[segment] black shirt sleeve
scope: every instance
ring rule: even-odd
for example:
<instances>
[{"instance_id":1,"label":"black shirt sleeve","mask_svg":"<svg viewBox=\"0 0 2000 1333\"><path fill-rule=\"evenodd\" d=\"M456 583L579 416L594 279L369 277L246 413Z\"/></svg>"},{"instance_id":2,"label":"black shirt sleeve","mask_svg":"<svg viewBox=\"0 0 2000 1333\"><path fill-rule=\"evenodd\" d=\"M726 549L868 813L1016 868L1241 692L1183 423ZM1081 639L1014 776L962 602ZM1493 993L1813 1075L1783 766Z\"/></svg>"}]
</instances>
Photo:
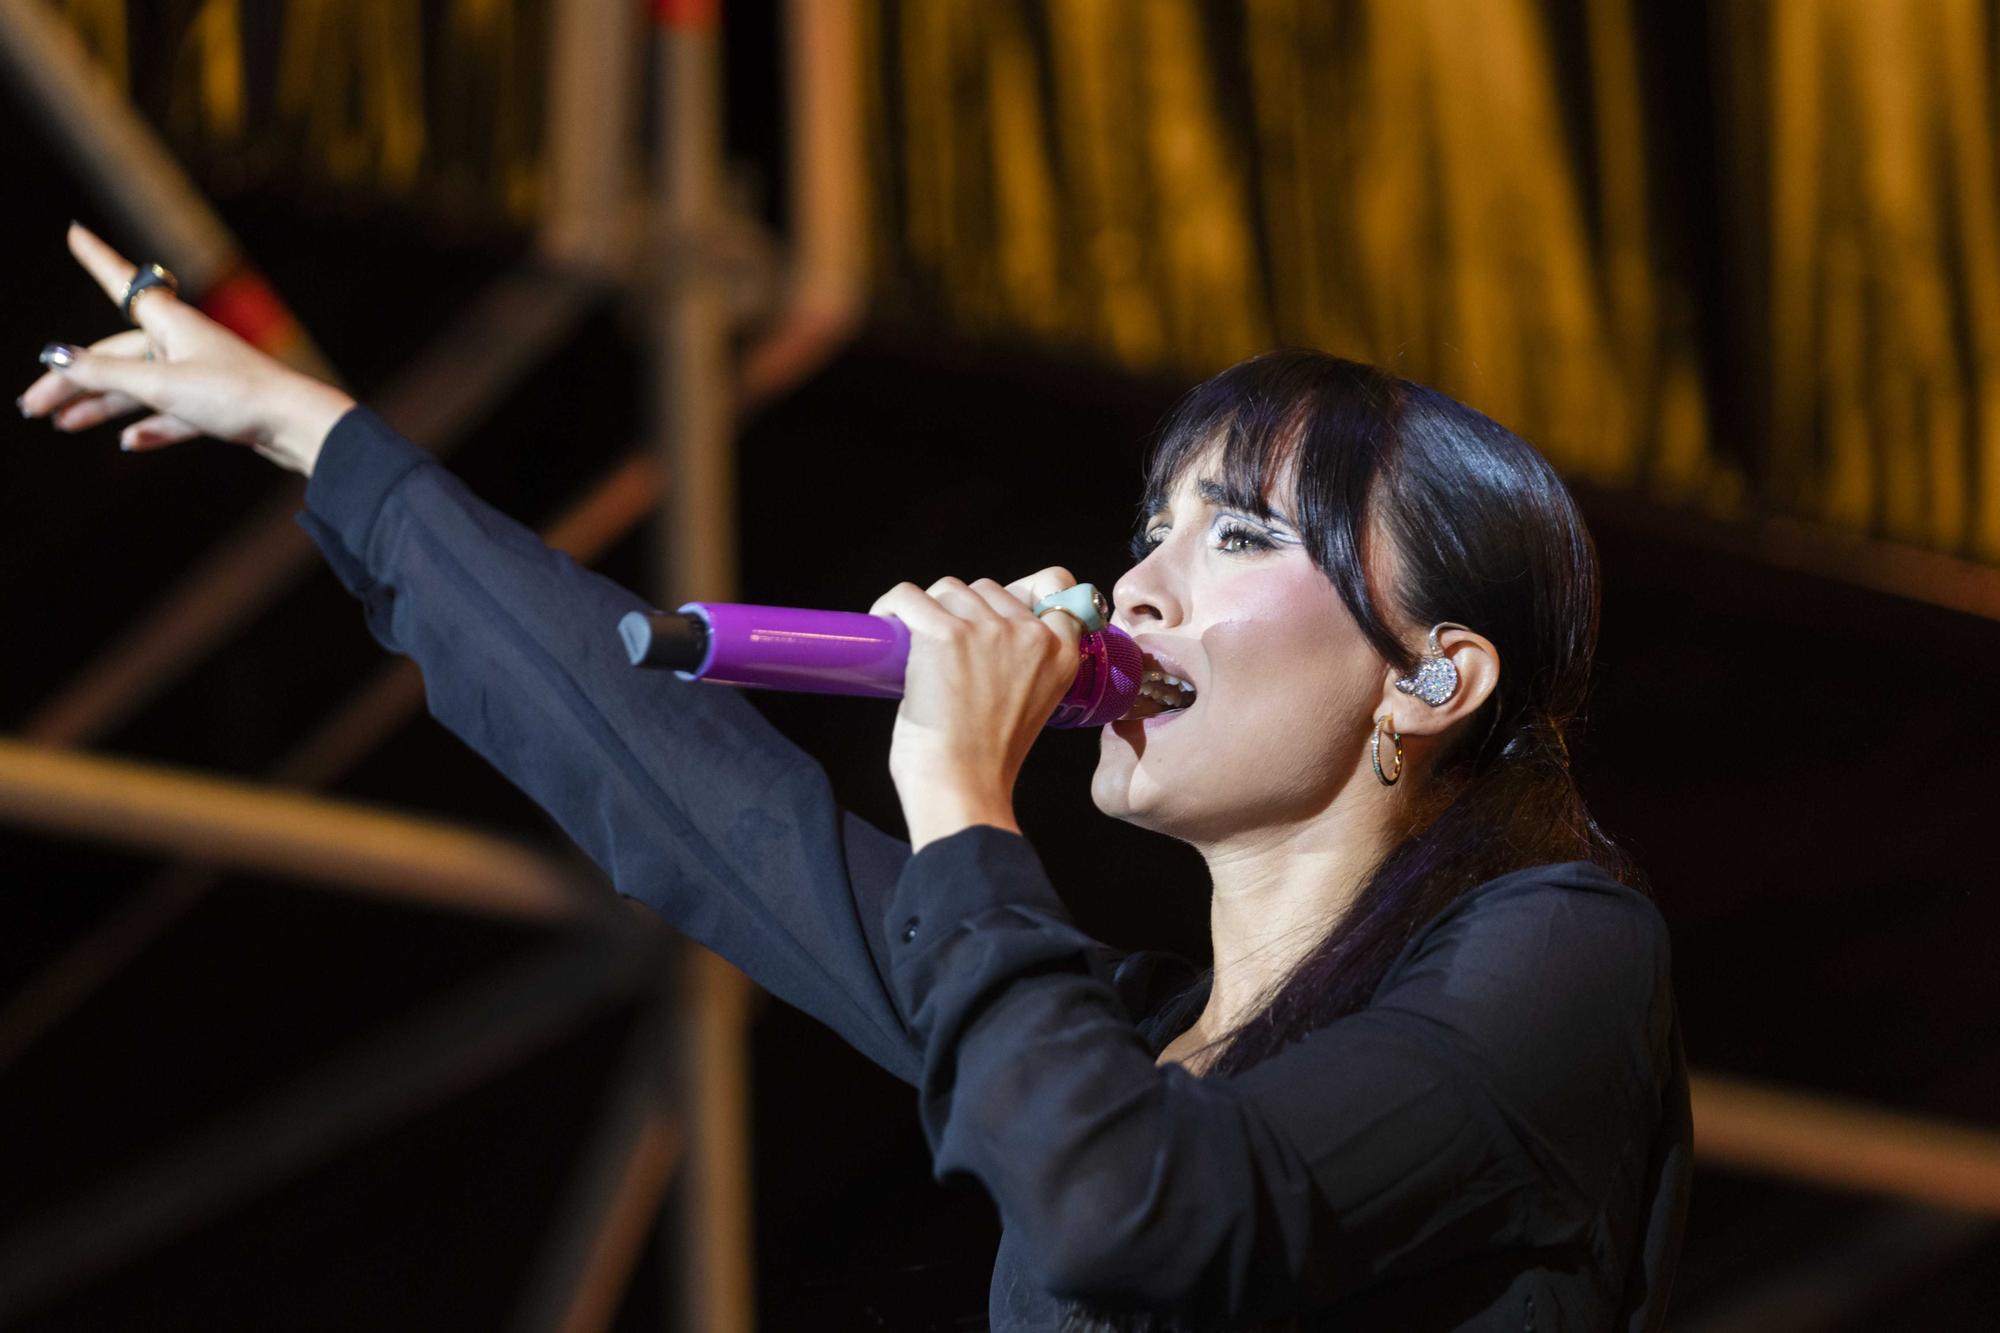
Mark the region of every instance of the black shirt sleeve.
<instances>
[{"instance_id":1,"label":"black shirt sleeve","mask_svg":"<svg viewBox=\"0 0 2000 1333\"><path fill-rule=\"evenodd\" d=\"M537 802L608 874L614 886L741 968L759 985L821 1020L891 1073L913 1082L919 1054L887 991L888 946L877 926L910 847L838 807L822 767L779 735L737 691L630 666L615 628L625 612L650 608L642 598L545 545L535 534L491 507L369 409L357 406L334 425L308 483L301 522L346 588L363 602L369 630L388 650L412 657L421 669L429 712Z\"/></svg>"},{"instance_id":2,"label":"black shirt sleeve","mask_svg":"<svg viewBox=\"0 0 2000 1333\"><path fill-rule=\"evenodd\" d=\"M1075 928L1025 839L984 825L929 844L907 864L885 918L896 1001L923 1044L920 1111L940 1181L964 1174L982 1182L1052 1293L1105 1305L1149 1308L1195 1322L1263 1318L1331 1303L1369 1284L1496 1248L1588 1246L1635 1150L1642 1157L1656 1127L1671 1003L1665 925L1650 901L1575 863L1509 875L1473 891L1412 940L1367 1009L1328 1025L1235 1078L1196 1078L1177 1065L1159 1067L1119 995L1085 963L1092 943Z\"/></svg>"}]
</instances>

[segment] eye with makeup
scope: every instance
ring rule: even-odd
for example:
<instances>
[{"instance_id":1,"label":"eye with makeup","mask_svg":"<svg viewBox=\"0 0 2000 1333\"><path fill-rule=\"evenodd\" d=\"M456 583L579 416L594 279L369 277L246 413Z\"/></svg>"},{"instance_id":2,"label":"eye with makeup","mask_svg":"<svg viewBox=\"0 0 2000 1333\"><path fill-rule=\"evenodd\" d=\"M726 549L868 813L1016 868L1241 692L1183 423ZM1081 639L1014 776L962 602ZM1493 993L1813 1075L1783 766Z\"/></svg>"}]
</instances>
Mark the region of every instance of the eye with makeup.
<instances>
[{"instance_id":1,"label":"eye with makeup","mask_svg":"<svg viewBox=\"0 0 2000 1333\"><path fill-rule=\"evenodd\" d=\"M1229 554L1246 554L1275 550L1277 545L1267 535L1238 519L1224 516L1213 527L1218 549ZM1136 561L1144 560L1163 539L1169 525L1159 524L1136 534L1130 545L1131 556Z\"/></svg>"}]
</instances>

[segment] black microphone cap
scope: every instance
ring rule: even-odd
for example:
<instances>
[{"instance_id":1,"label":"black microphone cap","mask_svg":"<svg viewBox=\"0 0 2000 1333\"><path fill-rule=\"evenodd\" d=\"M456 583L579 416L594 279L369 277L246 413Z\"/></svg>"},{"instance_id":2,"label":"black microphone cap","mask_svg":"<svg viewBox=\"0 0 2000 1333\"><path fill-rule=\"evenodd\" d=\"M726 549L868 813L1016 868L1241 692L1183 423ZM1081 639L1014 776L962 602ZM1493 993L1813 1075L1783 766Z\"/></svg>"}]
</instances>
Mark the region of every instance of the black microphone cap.
<instances>
[{"instance_id":1,"label":"black microphone cap","mask_svg":"<svg viewBox=\"0 0 2000 1333\"><path fill-rule=\"evenodd\" d=\"M706 622L695 614L632 611L621 618L617 629L634 666L692 672L699 668L708 652L709 630Z\"/></svg>"}]
</instances>

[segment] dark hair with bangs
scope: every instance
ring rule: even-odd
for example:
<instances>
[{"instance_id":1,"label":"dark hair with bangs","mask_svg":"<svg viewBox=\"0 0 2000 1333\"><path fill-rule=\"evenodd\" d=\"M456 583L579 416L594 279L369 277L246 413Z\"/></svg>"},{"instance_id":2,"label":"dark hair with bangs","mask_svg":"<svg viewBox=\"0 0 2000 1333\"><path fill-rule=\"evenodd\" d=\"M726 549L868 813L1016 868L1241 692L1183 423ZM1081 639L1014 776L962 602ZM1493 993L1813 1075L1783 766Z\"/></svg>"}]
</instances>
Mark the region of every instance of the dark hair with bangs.
<instances>
[{"instance_id":1,"label":"dark hair with bangs","mask_svg":"<svg viewBox=\"0 0 2000 1333\"><path fill-rule=\"evenodd\" d=\"M1591 816L1570 772L1569 739L1581 720L1598 625L1599 587L1595 548L1571 495L1543 456L1515 433L1442 393L1368 365L1307 349L1264 354L1219 373L1189 392L1168 419L1150 460L1141 517L1155 513L1185 469L1219 443L1215 477L1230 503L1262 518L1284 507L1311 556L1383 659L1402 673L1416 669L1422 645L1401 638L1390 621L1426 627L1447 620L1470 626L1494 644L1502 666L1498 686L1430 767L1403 836L1376 865L1348 911L1282 982L1259 1012L1226 1037L1209 1073L1239 1073L1316 1028L1363 1007L1405 943L1465 891L1508 870L1583 859L1644 890L1643 874ZM1373 524L1389 540L1397 568L1368 574L1363 557ZM1211 977L1205 974L1166 1021L1176 1028L1204 1001Z\"/></svg>"},{"instance_id":2,"label":"dark hair with bangs","mask_svg":"<svg viewBox=\"0 0 2000 1333\"><path fill-rule=\"evenodd\" d=\"M1206 1075L1239 1074L1319 1027L1365 1007L1399 952L1423 927L1468 890L1511 869L1583 859L1649 894L1642 872L1592 818L1572 777L1568 743L1581 721L1598 626L1599 586L1595 548L1572 497L1540 452L1497 422L1433 389L1318 350L1285 350L1243 361L1190 390L1167 420L1149 462L1141 525L1157 511L1185 470L1219 443L1215 477L1227 504L1264 519L1283 506L1309 553L1383 659L1404 674L1417 668L1420 650L1397 636L1390 619L1425 627L1447 620L1470 626L1494 644L1502 665L1498 686L1430 766L1402 836L1374 866L1351 906L1243 1024L1223 1038ZM1063 1330L1167 1330L1177 1326L1158 1315L1071 1303ZM1206 1002L1213 970L1199 977L1160 1017L1162 1036L1180 1032ZM1369 577L1363 561L1372 524L1388 539L1398 567ZM1266 1330L1298 1326L1289 1318L1258 1325Z\"/></svg>"}]
</instances>

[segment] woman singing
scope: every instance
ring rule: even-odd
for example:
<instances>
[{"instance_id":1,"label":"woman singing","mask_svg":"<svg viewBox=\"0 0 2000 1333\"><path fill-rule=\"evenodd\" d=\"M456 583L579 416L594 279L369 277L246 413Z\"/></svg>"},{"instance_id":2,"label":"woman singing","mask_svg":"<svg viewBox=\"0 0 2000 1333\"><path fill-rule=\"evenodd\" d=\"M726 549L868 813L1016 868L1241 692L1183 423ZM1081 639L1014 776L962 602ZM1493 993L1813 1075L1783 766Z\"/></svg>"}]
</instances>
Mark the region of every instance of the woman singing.
<instances>
[{"instance_id":1,"label":"woman singing","mask_svg":"<svg viewBox=\"0 0 2000 1333\"><path fill-rule=\"evenodd\" d=\"M988 579L897 586L872 608L905 621L913 638L890 764L910 832L904 844L840 810L817 763L784 742L735 691L631 669L612 627L646 601L548 549L351 399L269 360L147 279L80 227L71 250L140 326L85 351L53 344L22 408L69 431L149 408L125 436L138 449L205 434L245 443L308 478L302 521L384 645L419 662L431 712L549 810L616 884L914 1086L939 1180L969 1175L991 1194L1005 1227L989 1299L995 1329L1653 1330L1661 1326L1685 1212L1690 1125L1665 926L1639 875L1591 818L1572 778L1568 748L1586 695L1599 603L1594 548L1569 494L1537 451L1495 422L1433 390L1320 352L1273 352L1222 372L1183 399L1154 449L1131 568L1116 582L1114 619L1146 652L1150 684L1129 716L1104 728L1091 797L1101 811L1193 845L1210 871L1213 966L1204 972L1158 951L1120 955L1079 931L1015 823L1011 794L1021 762L1074 672L1077 621L1030 605L1074 581L1060 568L1005 586Z\"/></svg>"}]
</instances>

